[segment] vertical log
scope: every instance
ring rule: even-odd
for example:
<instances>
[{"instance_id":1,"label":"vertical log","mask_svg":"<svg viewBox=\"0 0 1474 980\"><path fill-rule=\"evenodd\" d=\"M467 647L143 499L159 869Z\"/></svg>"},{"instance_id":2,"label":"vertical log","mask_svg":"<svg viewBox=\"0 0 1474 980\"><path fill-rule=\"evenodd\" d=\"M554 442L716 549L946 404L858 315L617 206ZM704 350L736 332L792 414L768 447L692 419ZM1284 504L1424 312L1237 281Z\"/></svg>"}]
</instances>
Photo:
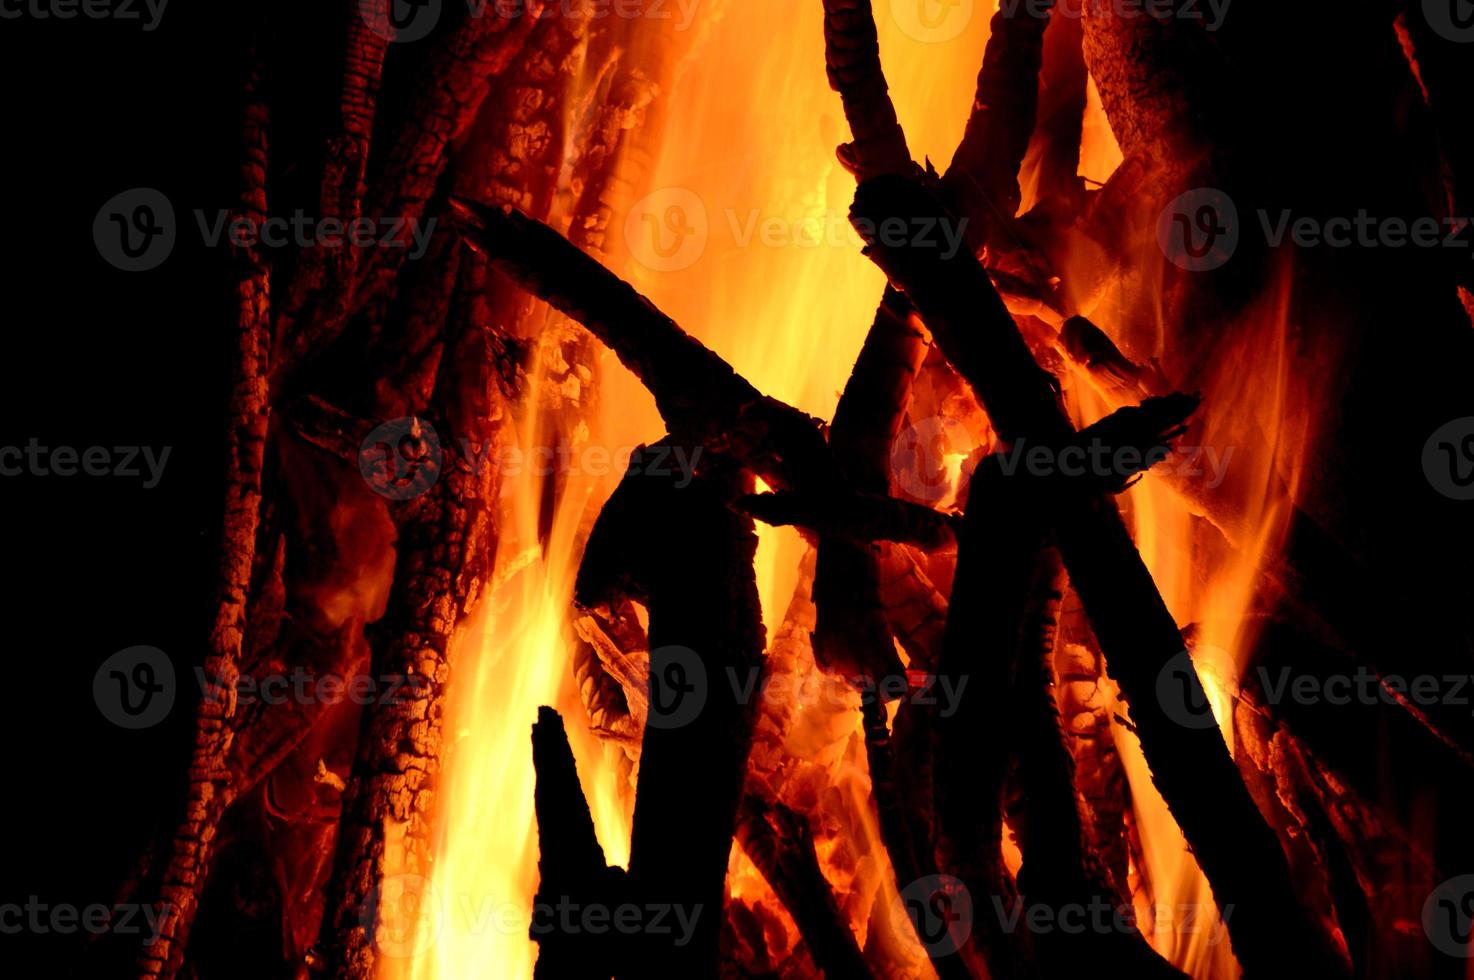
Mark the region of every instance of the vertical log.
<instances>
[{"instance_id":1,"label":"vertical log","mask_svg":"<svg viewBox=\"0 0 1474 980\"><path fill-rule=\"evenodd\" d=\"M148 980L171 980L179 969L214 849L218 825L230 798L228 758L232 743L237 681L245 632L248 596L260 522L265 439L270 420L267 381L270 339L271 281L266 260L254 247L235 250L237 315L229 415L225 504L215 613L204 670L206 694L199 703L183 820L175 830L160 896L161 927L158 941L143 948L138 963L139 976ZM260 66L254 64L247 81L239 216L258 226L265 218L269 111L263 94Z\"/></svg>"},{"instance_id":2,"label":"vertical log","mask_svg":"<svg viewBox=\"0 0 1474 980\"><path fill-rule=\"evenodd\" d=\"M763 630L753 564L757 540L750 521L729 505L743 488L741 474L732 460L706 457L703 474L685 484L686 476L631 471L599 516L589 540L589 552L622 557L622 568L583 565L575 591L580 604L596 604L609 583L624 579L649 602L650 697L634 811L629 876L632 900L643 907L653 904L677 911L695 924L690 935L646 933L632 939L628 958L615 966L620 978L655 976L716 978L725 879L762 679Z\"/></svg>"}]
</instances>

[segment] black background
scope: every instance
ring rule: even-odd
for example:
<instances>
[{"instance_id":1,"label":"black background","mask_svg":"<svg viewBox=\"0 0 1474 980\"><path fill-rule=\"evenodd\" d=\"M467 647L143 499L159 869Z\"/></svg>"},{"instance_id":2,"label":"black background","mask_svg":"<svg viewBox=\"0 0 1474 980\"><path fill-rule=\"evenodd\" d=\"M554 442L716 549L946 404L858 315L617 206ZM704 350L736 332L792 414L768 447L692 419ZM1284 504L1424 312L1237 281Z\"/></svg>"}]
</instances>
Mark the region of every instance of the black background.
<instances>
[{"instance_id":1,"label":"black background","mask_svg":"<svg viewBox=\"0 0 1474 980\"><path fill-rule=\"evenodd\" d=\"M193 673L206 643L219 520L231 318L227 255L202 244L191 212L230 206L239 154L239 7L172 0L151 33L137 20L0 19L0 96L3 100L4 233L0 235L5 381L0 387L0 446L134 446L171 447L161 483L145 490L139 478L0 476L5 572L0 608L5 627L3 737L5 834L0 904L36 897L48 905L110 903L150 837L173 820L189 738ZM101 716L90 693L93 674L110 653L140 643L162 648L177 666L181 695L167 721L146 731L123 731ZM92 221L105 200L131 187L157 187L174 203L180 236L167 262L151 272L125 273L106 264L93 244ZM75 967L81 936L0 935L0 972L15 976L67 976ZM45 957L21 967L26 953Z\"/></svg>"}]
</instances>

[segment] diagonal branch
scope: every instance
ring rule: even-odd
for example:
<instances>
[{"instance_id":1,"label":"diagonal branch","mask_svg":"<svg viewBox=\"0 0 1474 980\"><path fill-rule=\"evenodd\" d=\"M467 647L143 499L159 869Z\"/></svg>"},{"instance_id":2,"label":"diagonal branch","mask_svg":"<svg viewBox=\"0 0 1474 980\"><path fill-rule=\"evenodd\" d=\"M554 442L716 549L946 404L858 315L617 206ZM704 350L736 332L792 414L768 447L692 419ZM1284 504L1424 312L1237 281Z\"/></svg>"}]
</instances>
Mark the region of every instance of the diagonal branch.
<instances>
[{"instance_id":1,"label":"diagonal branch","mask_svg":"<svg viewBox=\"0 0 1474 980\"><path fill-rule=\"evenodd\" d=\"M1297 902L1283 852L1254 805L1216 728L1191 728L1175 721L1169 700L1158 695L1158 680L1184 648L1180 633L1112 500L1097 498L1057 501L1052 516L1065 562L1133 716L1154 780L1197 856L1221 905L1235 908L1231 926L1236 950L1248 971L1284 972L1287 962L1334 976L1345 972L1344 964L1325 946ZM1039 367L981 265L970 253L943 258L938 251L871 241L866 252L917 307L945 353L982 401L1002 438L1060 446L1075 432L1058 399L1052 377ZM880 227L883 221L955 221L922 186L904 179L881 178L861 185L852 212L858 228ZM1184 671L1185 696L1206 699L1195 672Z\"/></svg>"}]
</instances>

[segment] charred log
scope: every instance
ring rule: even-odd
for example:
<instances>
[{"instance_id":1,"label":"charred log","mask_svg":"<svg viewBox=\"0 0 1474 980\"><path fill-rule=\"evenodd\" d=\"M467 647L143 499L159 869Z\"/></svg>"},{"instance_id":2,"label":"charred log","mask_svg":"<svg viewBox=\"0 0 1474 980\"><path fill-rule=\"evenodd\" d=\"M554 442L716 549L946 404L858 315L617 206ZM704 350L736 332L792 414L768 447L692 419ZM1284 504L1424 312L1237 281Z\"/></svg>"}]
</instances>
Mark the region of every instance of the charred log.
<instances>
[{"instance_id":1,"label":"charred log","mask_svg":"<svg viewBox=\"0 0 1474 980\"><path fill-rule=\"evenodd\" d=\"M688 943L672 935L641 935L621 976L647 976L654 967L692 977L716 977L724 882L750 743L755 705L750 693L761 689L763 633L752 563L756 543L751 524L728 506L740 487L740 474L730 460L718 460L688 486L676 479L637 472L628 475L595 524L588 548L625 557L617 578L648 602L651 693L636 795L629 880L637 904L657 903L682 910L696 923ZM607 597L597 571L581 567L575 595L587 606ZM650 548L647 528L666 528L663 548Z\"/></svg>"}]
</instances>

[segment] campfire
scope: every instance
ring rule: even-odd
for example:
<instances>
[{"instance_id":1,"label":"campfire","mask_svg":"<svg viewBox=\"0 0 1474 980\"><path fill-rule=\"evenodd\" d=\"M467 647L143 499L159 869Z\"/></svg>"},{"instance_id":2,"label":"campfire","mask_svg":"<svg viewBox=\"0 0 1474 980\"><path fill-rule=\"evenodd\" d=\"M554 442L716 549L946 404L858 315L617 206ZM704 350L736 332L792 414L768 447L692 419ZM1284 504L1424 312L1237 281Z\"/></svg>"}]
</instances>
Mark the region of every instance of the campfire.
<instances>
[{"instance_id":1,"label":"campfire","mask_svg":"<svg viewBox=\"0 0 1474 980\"><path fill-rule=\"evenodd\" d=\"M680 977L875 978L1472 976L1474 727L1454 685L1470 673L1468 468L1474 465L1469 259L1452 250L1333 248L1335 219L1368 210L1443 223L1469 203L1468 59L1449 24L1413 3L1350 14L1355 41L1309 43L1332 13L1187 2L496 0L471 5L365 0L324 11L297 37L268 3L244 37L240 222L296 211L413 228L422 251L351 239L268 255L244 238L234 249L238 311L219 595L182 815L140 864L132 892L164 910L159 940L118 954L138 977L315 976L387 980ZM293 671L337 679L353 697L242 699L241 686Z\"/></svg>"}]
</instances>

